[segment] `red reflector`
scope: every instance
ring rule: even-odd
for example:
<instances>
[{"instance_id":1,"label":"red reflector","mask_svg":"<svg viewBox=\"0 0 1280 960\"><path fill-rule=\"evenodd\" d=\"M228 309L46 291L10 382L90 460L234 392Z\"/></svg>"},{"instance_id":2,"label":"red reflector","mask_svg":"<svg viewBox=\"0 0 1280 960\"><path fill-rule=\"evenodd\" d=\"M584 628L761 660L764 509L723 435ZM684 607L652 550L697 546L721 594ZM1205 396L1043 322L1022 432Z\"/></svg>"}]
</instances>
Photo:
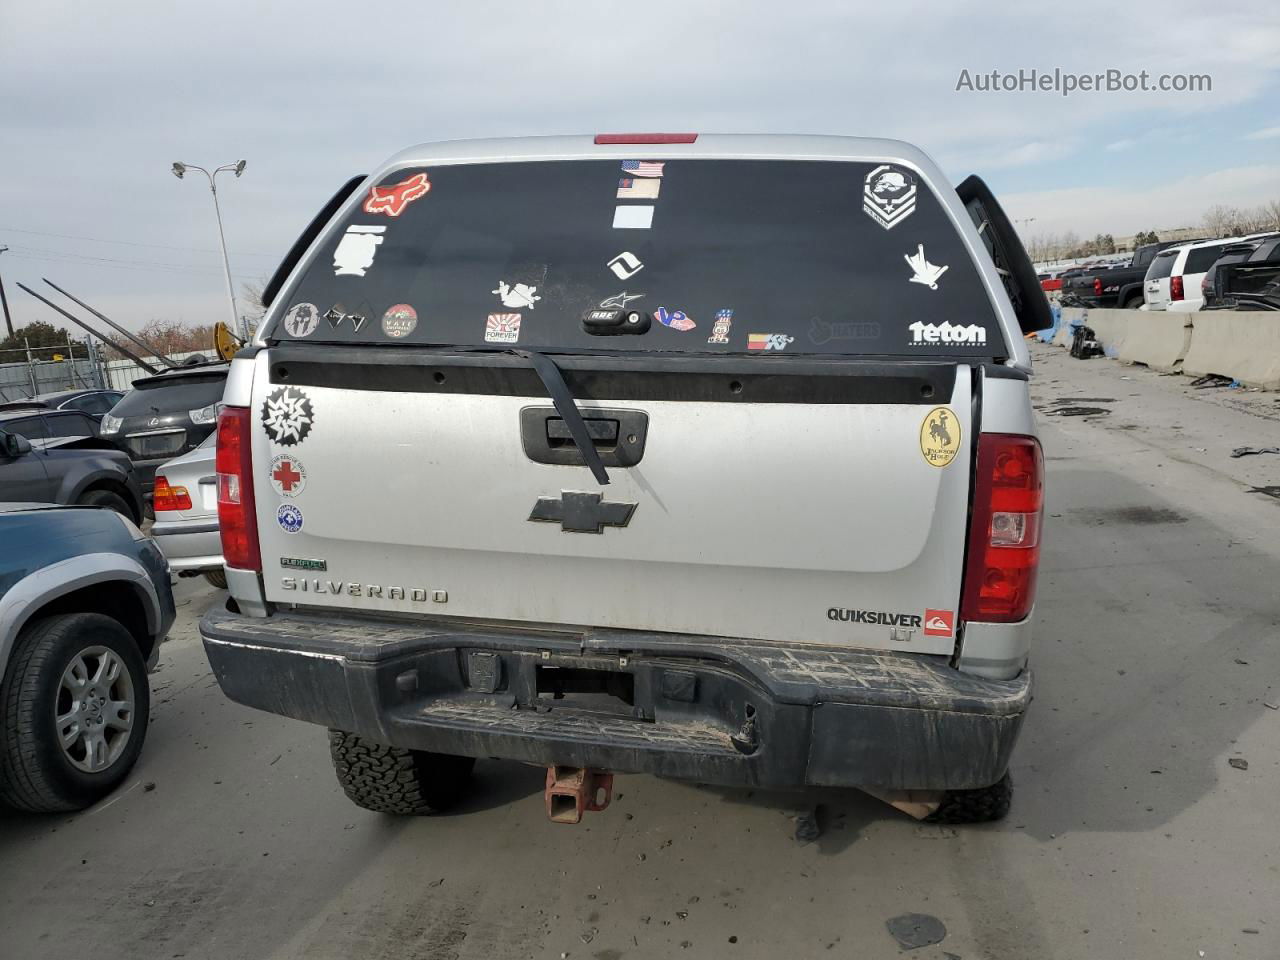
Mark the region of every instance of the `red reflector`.
<instances>
[{"instance_id":1,"label":"red reflector","mask_svg":"<svg viewBox=\"0 0 1280 960\"><path fill-rule=\"evenodd\" d=\"M621 134L597 134L594 139L594 143L598 145L615 144L686 144L696 142L698 134L694 133L625 133Z\"/></svg>"},{"instance_id":2,"label":"red reflector","mask_svg":"<svg viewBox=\"0 0 1280 960\"><path fill-rule=\"evenodd\" d=\"M153 510L158 511L179 511L192 509L192 503L188 490L181 486L171 487L166 478L161 475L157 475L154 482L153 495Z\"/></svg>"},{"instance_id":3,"label":"red reflector","mask_svg":"<svg viewBox=\"0 0 1280 960\"><path fill-rule=\"evenodd\" d=\"M1043 458L1039 442L1032 437L1004 434L982 434L979 440L973 508L960 618L965 621L1018 622L1030 613L1034 600L1040 549L1040 526L1043 502Z\"/></svg>"},{"instance_id":4,"label":"red reflector","mask_svg":"<svg viewBox=\"0 0 1280 960\"><path fill-rule=\"evenodd\" d=\"M251 451L251 417L249 408L224 406L219 414L217 430L216 455L218 517L224 562L230 568L261 571L261 559L253 491Z\"/></svg>"},{"instance_id":5,"label":"red reflector","mask_svg":"<svg viewBox=\"0 0 1280 960\"><path fill-rule=\"evenodd\" d=\"M1171 294L1171 300L1179 301L1184 299L1184 285L1182 276L1172 276L1170 286Z\"/></svg>"},{"instance_id":6,"label":"red reflector","mask_svg":"<svg viewBox=\"0 0 1280 960\"><path fill-rule=\"evenodd\" d=\"M1102 282L1100 278L1095 278L1094 283L1094 290L1095 296L1101 296L1103 291L1103 286Z\"/></svg>"}]
</instances>

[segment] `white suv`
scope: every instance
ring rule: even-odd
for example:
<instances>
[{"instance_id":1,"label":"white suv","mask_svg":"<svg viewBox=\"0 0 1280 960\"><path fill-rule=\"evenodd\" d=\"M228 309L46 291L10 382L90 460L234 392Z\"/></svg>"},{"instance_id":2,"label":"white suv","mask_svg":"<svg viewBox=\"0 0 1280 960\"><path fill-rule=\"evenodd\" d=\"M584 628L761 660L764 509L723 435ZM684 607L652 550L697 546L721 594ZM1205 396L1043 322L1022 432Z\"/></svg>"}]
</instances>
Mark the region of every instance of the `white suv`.
<instances>
[{"instance_id":1,"label":"white suv","mask_svg":"<svg viewBox=\"0 0 1280 960\"><path fill-rule=\"evenodd\" d=\"M1210 268L1227 247L1248 238L1235 237L1187 243L1161 251L1153 261L1146 274L1144 287L1145 309L1178 312L1192 312L1200 310L1203 304L1202 280Z\"/></svg>"}]
</instances>

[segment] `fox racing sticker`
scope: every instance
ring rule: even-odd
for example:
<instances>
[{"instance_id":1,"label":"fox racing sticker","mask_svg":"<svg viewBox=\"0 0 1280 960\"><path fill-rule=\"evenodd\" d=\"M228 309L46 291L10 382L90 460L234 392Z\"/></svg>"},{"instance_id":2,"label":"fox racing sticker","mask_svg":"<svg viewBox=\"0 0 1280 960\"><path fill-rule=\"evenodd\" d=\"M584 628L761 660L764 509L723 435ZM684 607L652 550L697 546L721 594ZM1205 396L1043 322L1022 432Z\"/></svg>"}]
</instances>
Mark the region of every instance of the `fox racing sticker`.
<instances>
[{"instance_id":1,"label":"fox racing sticker","mask_svg":"<svg viewBox=\"0 0 1280 960\"><path fill-rule=\"evenodd\" d=\"M311 400L297 387L281 387L272 392L265 400L262 411L262 423L267 434L271 440L283 446L299 445L311 432L314 418Z\"/></svg>"}]
</instances>

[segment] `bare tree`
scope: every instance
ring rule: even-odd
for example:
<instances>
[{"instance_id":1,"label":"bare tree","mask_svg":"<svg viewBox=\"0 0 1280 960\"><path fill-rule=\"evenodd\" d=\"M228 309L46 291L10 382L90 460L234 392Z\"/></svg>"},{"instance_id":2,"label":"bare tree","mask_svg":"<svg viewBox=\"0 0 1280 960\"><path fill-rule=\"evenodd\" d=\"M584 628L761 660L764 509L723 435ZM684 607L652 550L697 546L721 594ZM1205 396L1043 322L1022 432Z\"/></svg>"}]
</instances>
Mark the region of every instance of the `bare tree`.
<instances>
[{"instance_id":1,"label":"bare tree","mask_svg":"<svg viewBox=\"0 0 1280 960\"><path fill-rule=\"evenodd\" d=\"M1266 217L1265 229L1280 229L1280 198L1269 202L1263 205L1262 209Z\"/></svg>"},{"instance_id":2,"label":"bare tree","mask_svg":"<svg viewBox=\"0 0 1280 960\"><path fill-rule=\"evenodd\" d=\"M1241 211L1237 208L1224 205L1215 205L1207 209L1202 219L1205 230L1214 237L1221 237L1230 236L1234 231L1241 218Z\"/></svg>"}]
</instances>

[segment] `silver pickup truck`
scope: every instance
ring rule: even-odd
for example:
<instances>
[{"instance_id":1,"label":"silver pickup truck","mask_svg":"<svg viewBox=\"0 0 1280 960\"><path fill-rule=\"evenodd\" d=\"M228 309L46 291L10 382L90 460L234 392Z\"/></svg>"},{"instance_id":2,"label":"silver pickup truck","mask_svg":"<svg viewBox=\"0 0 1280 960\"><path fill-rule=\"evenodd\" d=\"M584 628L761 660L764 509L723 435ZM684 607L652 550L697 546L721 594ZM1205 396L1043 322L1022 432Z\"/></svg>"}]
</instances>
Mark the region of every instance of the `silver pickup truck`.
<instances>
[{"instance_id":1,"label":"silver pickup truck","mask_svg":"<svg viewBox=\"0 0 1280 960\"><path fill-rule=\"evenodd\" d=\"M1008 220L979 178L951 187L925 154L902 142L832 137L659 134L448 142L411 148L341 189L306 230L266 290L271 307L254 342L233 360L217 434L218 507L230 600L201 621L206 650L224 692L240 703L328 727L334 767L348 796L369 810L428 813L457 799L478 756L547 766L547 813L570 823L607 803L613 773L638 772L724 785L860 787L934 819L958 822L1000 818L1011 802L1007 765L1031 695L1029 655L1044 471L1028 394L1025 332L1050 325L1046 301Z\"/></svg>"}]
</instances>

